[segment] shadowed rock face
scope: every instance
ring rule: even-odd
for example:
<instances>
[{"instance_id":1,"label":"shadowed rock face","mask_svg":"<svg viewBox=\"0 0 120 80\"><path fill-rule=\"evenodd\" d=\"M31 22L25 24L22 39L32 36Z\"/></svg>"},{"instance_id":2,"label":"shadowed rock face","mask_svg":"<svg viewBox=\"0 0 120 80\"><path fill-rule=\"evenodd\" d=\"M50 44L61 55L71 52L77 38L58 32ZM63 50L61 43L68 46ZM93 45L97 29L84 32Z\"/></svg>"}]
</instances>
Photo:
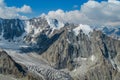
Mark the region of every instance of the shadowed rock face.
<instances>
[{"instance_id":1,"label":"shadowed rock face","mask_svg":"<svg viewBox=\"0 0 120 80\"><path fill-rule=\"evenodd\" d=\"M27 73L23 66L22 66L14 61L5 51L0 51L0 73L3 74L12 74L16 76L17 77L22 77L26 75Z\"/></svg>"},{"instance_id":2,"label":"shadowed rock face","mask_svg":"<svg viewBox=\"0 0 120 80\"><path fill-rule=\"evenodd\" d=\"M43 80L41 76L36 75L32 74L28 71L27 72L27 68L24 66L15 62L5 51L0 51L0 74L9 75L14 76L16 78L21 79L22 78L24 80Z\"/></svg>"},{"instance_id":3,"label":"shadowed rock face","mask_svg":"<svg viewBox=\"0 0 120 80\"><path fill-rule=\"evenodd\" d=\"M19 37L25 32L24 27L23 21L22 21L18 19L2 19L0 22L0 35L2 35L5 39L10 40L14 39L14 37Z\"/></svg>"}]
</instances>

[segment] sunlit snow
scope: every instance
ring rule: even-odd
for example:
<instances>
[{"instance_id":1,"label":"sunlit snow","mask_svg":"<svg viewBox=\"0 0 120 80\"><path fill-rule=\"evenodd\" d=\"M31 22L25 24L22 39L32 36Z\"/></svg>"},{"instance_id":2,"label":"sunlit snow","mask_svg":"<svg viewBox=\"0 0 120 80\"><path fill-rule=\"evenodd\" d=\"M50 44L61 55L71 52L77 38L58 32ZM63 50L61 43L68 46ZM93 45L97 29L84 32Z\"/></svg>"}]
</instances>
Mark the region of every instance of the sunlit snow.
<instances>
[{"instance_id":1,"label":"sunlit snow","mask_svg":"<svg viewBox=\"0 0 120 80\"><path fill-rule=\"evenodd\" d=\"M90 35L88 34L94 30L88 25L86 25L80 24L79 26L74 29L73 30L76 36L79 34L80 30L82 30L86 35Z\"/></svg>"}]
</instances>

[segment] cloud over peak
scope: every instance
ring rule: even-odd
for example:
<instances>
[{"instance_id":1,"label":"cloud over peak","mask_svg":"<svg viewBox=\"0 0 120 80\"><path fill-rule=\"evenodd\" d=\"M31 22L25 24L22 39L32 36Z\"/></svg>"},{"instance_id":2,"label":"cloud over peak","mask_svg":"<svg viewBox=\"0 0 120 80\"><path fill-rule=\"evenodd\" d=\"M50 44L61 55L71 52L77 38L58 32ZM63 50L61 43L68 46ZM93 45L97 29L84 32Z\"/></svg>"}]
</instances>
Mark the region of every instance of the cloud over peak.
<instances>
[{"instance_id":1,"label":"cloud over peak","mask_svg":"<svg viewBox=\"0 0 120 80\"><path fill-rule=\"evenodd\" d=\"M99 2L93 0L89 0L88 2L83 4L80 9L81 10L75 10L66 12L60 9L59 9L55 11L51 11L46 15L51 18L55 18L61 21L66 22L74 23L79 24L86 24L94 26L120 26L120 1L116 0L111 0Z\"/></svg>"},{"instance_id":2,"label":"cloud over peak","mask_svg":"<svg viewBox=\"0 0 120 80\"><path fill-rule=\"evenodd\" d=\"M31 13L32 11L31 7L27 5L23 5L21 8L13 7L8 7L4 2L4 0L0 0L0 18L10 19L13 18L18 18L23 19L28 18L26 16L22 15L19 14L22 13L24 14L27 13Z\"/></svg>"}]
</instances>

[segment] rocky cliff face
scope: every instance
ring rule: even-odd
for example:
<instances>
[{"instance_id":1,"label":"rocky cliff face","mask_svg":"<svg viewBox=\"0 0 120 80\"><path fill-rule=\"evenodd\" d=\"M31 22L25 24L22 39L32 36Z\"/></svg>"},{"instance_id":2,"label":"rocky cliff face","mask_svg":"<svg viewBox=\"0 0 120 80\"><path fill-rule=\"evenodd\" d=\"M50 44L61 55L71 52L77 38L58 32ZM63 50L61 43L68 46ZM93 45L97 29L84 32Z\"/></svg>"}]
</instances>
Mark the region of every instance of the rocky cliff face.
<instances>
[{"instance_id":1,"label":"rocky cliff face","mask_svg":"<svg viewBox=\"0 0 120 80\"><path fill-rule=\"evenodd\" d=\"M119 56L120 41L107 36L100 31L94 31L89 34L91 35L86 35L83 31L79 31L81 32L76 36L73 31L70 32L66 29L64 29L63 32L55 42L41 55L46 59L47 59L51 66L53 66L57 69L64 69L66 68L71 71L71 76L74 76L74 79L77 80L81 79L82 80L83 75L84 76L83 80L101 80L102 77L102 80L112 80L117 79L115 78L120 76L116 74L119 74L119 62L117 57Z\"/></svg>"},{"instance_id":2,"label":"rocky cliff face","mask_svg":"<svg viewBox=\"0 0 120 80\"><path fill-rule=\"evenodd\" d=\"M12 74L16 76L17 77L21 77L25 76L27 72L25 70L22 66L17 63L4 51L0 51L0 73L5 74Z\"/></svg>"},{"instance_id":3,"label":"rocky cliff face","mask_svg":"<svg viewBox=\"0 0 120 80\"><path fill-rule=\"evenodd\" d=\"M23 22L21 20L17 19L1 19L0 22L0 34L2 38L3 36L3 38L8 40L12 40L16 37L19 37L25 32Z\"/></svg>"},{"instance_id":4,"label":"rocky cliff face","mask_svg":"<svg viewBox=\"0 0 120 80\"><path fill-rule=\"evenodd\" d=\"M64 24L60 22L55 19L52 19L40 17L41 18L36 18L28 20L22 21L24 20L14 19L11 20L7 19L1 19L0 22L0 48L2 48L7 51L7 53L3 51L0 52L0 73L3 74L7 74L7 75L11 74L21 79L23 78L29 80L83 80L119 80L120 76L120 47L119 34L117 34L117 39L116 37L116 33L119 33L119 27L114 30L108 29L110 28L105 28L95 29L87 25L76 25L68 23Z\"/></svg>"},{"instance_id":5,"label":"rocky cliff face","mask_svg":"<svg viewBox=\"0 0 120 80\"><path fill-rule=\"evenodd\" d=\"M27 79L28 80L43 80L41 76L34 75L34 74L29 72L27 69L28 68L20 64L15 62L6 52L1 50L0 53L0 74L8 75L13 76L16 78L21 79L22 77L23 80Z\"/></svg>"}]
</instances>

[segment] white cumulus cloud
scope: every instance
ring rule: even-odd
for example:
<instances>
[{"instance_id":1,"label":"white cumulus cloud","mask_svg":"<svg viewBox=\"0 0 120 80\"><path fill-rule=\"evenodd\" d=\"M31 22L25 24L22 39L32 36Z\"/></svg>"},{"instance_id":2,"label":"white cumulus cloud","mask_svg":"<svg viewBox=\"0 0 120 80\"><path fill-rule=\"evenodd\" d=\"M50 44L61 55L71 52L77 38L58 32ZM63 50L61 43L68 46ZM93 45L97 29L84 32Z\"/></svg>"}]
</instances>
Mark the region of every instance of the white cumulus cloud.
<instances>
[{"instance_id":1,"label":"white cumulus cloud","mask_svg":"<svg viewBox=\"0 0 120 80\"><path fill-rule=\"evenodd\" d=\"M11 19L11 18L15 18L26 19L27 17L23 15L20 15L20 13L25 13L23 14L27 13L31 13L32 11L31 7L27 5L23 5L21 8L13 7L9 7L5 4L7 3L4 3L4 0L0 0L0 18Z\"/></svg>"},{"instance_id":2,"label":"white cumulus cloud","mask_svg":"<svg viewBox=\"0 0 120 80\"><path fill-rule=\"evenodd\" d=\"M24 5L23 7L16 9L19 11L17 12L27 13L31 13L32 11L30 6Z\"/></svg>"},{"instance_id":3,"label":"white cumulus cloud","mask_svg":"<svg viewBox=\"0 0 120 80\"><path fill-rule=\"evenodd\" d=\"M101 26L120 26L120 1L116 0L110 0L106 1L98 2L94 0L89 0L88 2L83 4L80 9L81 10L75 10L66 12L60 9L59 9L55 11L51 11L46 15L51 18L55 18L61 21L66 22L81 24L82 22L82 24L86 24L96 26L94 25Z\"/></svg>"},{"instance_id":4,"label":"white cumulus cloud","mask_svg":"<svg viewBox=\"0 0 120 80\"><path fill-rule=\"evenodd\" d=\"M77 24L77 23L84 23L84 21L88 21L87 17L78 10L74 10L74 11L65 12L63 10L59 9L57 11L51 11L47 14L47 17L49 17L49 18L54 18L60 20L62 22L76 23ZM85 19L83 20L83 19ZM84 17L84 18L83 18Z\"/></svg>"}]
</instances>

